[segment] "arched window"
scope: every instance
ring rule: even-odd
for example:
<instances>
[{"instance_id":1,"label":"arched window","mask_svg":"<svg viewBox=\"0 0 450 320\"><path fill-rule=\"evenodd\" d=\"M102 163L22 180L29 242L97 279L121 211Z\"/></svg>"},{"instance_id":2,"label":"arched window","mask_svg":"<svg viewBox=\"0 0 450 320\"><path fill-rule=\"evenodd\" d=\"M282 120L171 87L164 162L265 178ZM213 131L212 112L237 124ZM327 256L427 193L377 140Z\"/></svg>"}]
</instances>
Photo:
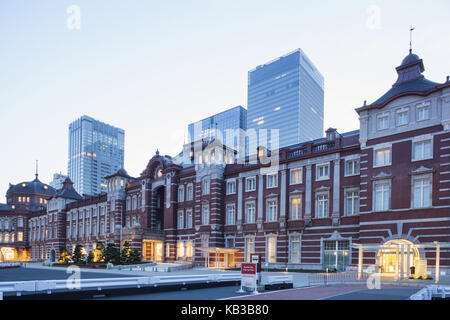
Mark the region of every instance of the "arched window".
<instances>
[{"instance_id":1,"label":"arched window","mask_svg":"<svg viewBox=\"0 0 450 320\"><path fill-rule=\"evenodd\" d=\"M177 248L177 257L180 258L184 257L185 250L184 245L184 243L180 241L179 243L178 241Z\"/></svg>"},{"instance_id":2,"label":"arched window","mask_svg":"<svg viewBox=\"0 0 450 320\"><path fill-rule=\"evenodd\" d=\"M187 258L191 258L193 255L193 246L191 241L190 241L186 243L186 256Z\"/></svg>"},{"instance_id":3,"label":"arched window","mask_svg":"<svg viewBox=\"0 0 450 320\"><path fill-rule=\"evenodd\" d=\"M131 202L130 197L127 197L126 202L126 210L130 210L130 200Z\"/></svg>"}]
</instances>

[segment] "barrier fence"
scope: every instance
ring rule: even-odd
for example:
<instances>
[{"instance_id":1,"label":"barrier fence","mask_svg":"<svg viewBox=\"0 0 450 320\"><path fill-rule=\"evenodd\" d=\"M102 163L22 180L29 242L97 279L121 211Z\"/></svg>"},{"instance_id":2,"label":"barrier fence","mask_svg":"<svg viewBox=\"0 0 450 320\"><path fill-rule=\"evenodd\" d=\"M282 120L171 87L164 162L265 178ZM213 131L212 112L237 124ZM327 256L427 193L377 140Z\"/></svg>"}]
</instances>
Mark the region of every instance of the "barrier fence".
<instances>
[{"instance_id":1,"label":"barrier fence","mask_svg":"<svg viewBox=\"0 0 450 320\"><path fill-rule=\"evenodd\" d=\"M312 286L313 285L341 284L356 283L364 282L369 278L370 274L366 273L362 273L361 277L362 278L358 279L358 272L341 272L339 273L316 273L308 275L308 285Z\"/></svg>"},{"instance_id":2,"label":"barrier fence","mask_svg":"<svg viewBox=\"0 0 450 320\"><path fill-rule=\"evenodd\" d=\"M138 288L151 286L154 287L168 285L184 285L198 283L215 283L237 281L241 280L241 274L212 274L208 275L191 275L169 276L136 277L118 278L81 279L54 280L32 281L0 282L0 301L3 297L4 293L20 296L24 293L33 294L45 293L50 294L56 291L63 291L96 289L99 291L109 288Z\"/></svg>"}]
</instances>

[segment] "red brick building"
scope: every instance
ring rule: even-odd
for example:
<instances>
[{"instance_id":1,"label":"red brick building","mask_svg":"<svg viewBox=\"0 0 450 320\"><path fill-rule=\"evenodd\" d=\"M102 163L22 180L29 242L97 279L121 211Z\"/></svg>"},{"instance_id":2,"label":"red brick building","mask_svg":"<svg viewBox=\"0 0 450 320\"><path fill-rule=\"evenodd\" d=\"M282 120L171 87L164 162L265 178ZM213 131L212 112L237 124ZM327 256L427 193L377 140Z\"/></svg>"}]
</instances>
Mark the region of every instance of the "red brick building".
<instances>
[{"instance_id":1,"label":"red brick building","mask_svg":"<svg viewBox=\"0 0 450 320\"><path fill-rule=\"evenodd\" d=\"M70 181L66 181L62 189L46 193L47 208L31 211L21 207L12 192L8 192L8 204L0 206L0 218L23 216L23 228L16 227L14 244L2 242L0 246L13 247L32 259L53 259L64 245L70 249L78 243L91 250L98 241L120 245L126 241L141 252L143 260L164 261L192 261L198 264L220 267L232 267L248 259L251 252L261 253L262 261L270 267L308 269L336 268L340 270L358 263L358 245L372 245L381 247L364 254L364 264L378 264L383 272L393 272L399 261L398 253L392 252L391 246L402 246L401 259L411 266L420 258L433 267L436 261L435 251L422 245L436 242L449 245L450 241L450 81L435 83L425 79L423 61L411 52L397 69L398 78L390 90L375 102L356 109L361 129L341 134L331 127L324 138L284 148L276 154L261 148L256 159L238 159L236 152L223 146L217 141L199 141L185 146L182 155L172 157L155 154L139 177L130 177L123 169L108 178L108 193L83 199L74 191ZM441 268L448 270L450 266L450 250L443 247L440 252ZM19 243L17 231L23 234ZM0 223L0 234L5 230ZM263 159L274 160L268 164Z\"/></svg>"}]
</instances>

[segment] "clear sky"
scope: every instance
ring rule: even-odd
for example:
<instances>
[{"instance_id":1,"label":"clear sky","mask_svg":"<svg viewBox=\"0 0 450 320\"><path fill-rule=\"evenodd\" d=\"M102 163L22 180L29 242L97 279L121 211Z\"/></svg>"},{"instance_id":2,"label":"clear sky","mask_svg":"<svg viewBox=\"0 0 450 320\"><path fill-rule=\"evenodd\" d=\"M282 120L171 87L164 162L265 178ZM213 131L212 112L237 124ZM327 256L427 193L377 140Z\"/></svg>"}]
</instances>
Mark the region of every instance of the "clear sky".
<instances>
[{"instance_id":1,"label":"clear sky","mask_svg":"<svg viewBox=\"0 0 450 320\"><path fill-rule=\"evenodd\" d=\"M254 67L301 47L325 77L325 128L334 127L343 132L358 129L358 118L354 109L362 105L364 100L372 102L389 89L396 79L395 68L409 52L409 25L414 24L413 49L424 61L426 78L441 83L450 72L450 0L402 1L358 0L354 1L250 0L237 1L223 0L57 0L0 0L0 141L1 145L0 202L4 202L8 183L17 183L34 179L35 159L39 160L40 181L49 183L54 172L67 173L68 137L68 123L84 114L125 130L125 167L130 175L138 177L157 148L164 154L174 155L180 151L187 124L237 105L247 106L247 72ZM66 11L72 4L80 8L80 29L69 29L66 21L74 15Z\"/></svg>"}]
</instances>

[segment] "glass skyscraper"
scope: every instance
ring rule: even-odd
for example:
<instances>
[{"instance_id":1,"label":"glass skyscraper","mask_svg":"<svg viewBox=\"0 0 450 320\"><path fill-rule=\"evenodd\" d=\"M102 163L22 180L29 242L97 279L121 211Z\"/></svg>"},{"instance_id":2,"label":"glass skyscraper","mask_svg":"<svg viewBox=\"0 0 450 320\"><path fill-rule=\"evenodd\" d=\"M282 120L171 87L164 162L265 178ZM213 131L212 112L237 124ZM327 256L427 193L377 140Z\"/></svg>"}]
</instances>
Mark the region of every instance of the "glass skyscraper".
<instances>
[{"instance_id":1,"label":"glass skyscraper","mask_svg":"<svg viewBox=\"0 0 450 320\"><path fill-rule=\"evenodd\" d=\"M239 135L235 135L232 142L226 141L227 137L227 132L225 131L231 129L235 130L239 129L246 130L247 122L247 110L241 106L237 106L206 118L197 122L188 125L189 143L204 138L213 138L215 135L215 128L222 134L222 143L229 147L237 149L239 141ZM197 126L198 129L194 128Z\"/></svg>"},{"instance_id":2,"label":"glass skyscraper","mask_svg":"<svg viewBox=\"0 0 450 320\"><path fill-rule=\"evenodd\" d=\"M267 142L266 147L275 148L275 143L271 139L270 129L279 129L278 147L283 147L322 137L324 129L324 78L300 48L286 55L259 66L248 72L248 101L247 130L255 129L258 136L261 137L259 129L267 129ZM254 148L262 145L259 138L256 146L254 139L249 138L249 154L255 154Z\"/></svg>"},{"instance_id":3,"label":"glass skyscraper","mask_svg":"<svg viewBox=\"0 0 450 320\"><path fill-rule=\"evenodd\" d=\"M84 115L69 125L69 149L68 172L69 177L74 183L74 187L79 194L94 195L106 191L106 181L104 177L115 173L124 166L124 130L109 125Z\"/></svg>"}]
</instances>

